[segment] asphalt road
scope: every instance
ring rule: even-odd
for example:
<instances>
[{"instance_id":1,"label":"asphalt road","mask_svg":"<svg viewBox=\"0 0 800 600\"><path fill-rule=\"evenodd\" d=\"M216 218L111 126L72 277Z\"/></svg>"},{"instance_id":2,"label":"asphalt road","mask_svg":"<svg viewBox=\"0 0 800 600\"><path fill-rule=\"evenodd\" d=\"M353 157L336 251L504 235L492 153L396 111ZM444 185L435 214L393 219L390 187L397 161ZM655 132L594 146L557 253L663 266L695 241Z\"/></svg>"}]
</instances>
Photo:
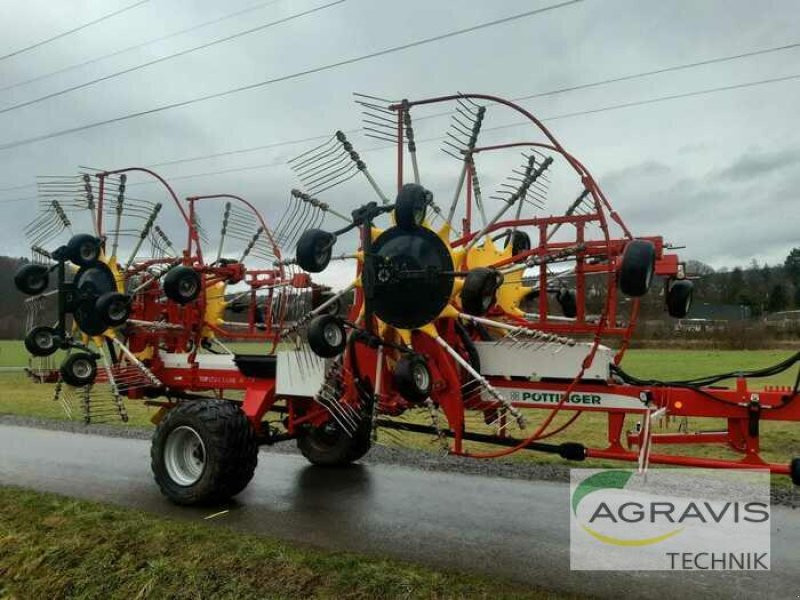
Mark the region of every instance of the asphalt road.
<instances>
[{"instance_id":1,"label":"asphalt road","mask_svg":"<svg viewBox=\"0 0 800 600\"><path fill-rule=\"evenodd\" d=\"M206 522L327 548L396 557L437 567L454 568L530 583L550 589L608 598L771 598L800 599L800 510L773 506L772 572L575 572L569 570L568 487L560 483L523 481L419 470L389 465L355 465L345 470L327 470L309 466L300 455L261 453L259 467L252 484L227 507L230 511ZM177 508L164 500L153 483L149 467L149 445L147 441L96 436L0 425L0 484L21 486L87 499L104 501L191 520L202 519L219 510Z\"/></svg>"}]
</instances>

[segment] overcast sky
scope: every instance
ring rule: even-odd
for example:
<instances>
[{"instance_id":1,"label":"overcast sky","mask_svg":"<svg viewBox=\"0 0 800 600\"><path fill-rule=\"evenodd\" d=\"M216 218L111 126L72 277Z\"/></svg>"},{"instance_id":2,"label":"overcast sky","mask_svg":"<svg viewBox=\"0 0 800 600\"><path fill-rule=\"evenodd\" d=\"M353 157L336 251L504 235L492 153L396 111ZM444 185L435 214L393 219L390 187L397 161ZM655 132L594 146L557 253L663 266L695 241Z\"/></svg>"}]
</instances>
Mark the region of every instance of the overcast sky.
<instances>
[{"instance_id":1,"label":"overcast sky","mask_svg":"<svg viewBox=\"0 0 800 600\"><path fill-rule=\"evenodd\" d=\"M670 66L800 42L800 13L797 2L587 0L553 11L354 64L233 95L0 151L0 189L31 184L37 175L73 173L79 164L110 168L146 165L310 137L359 127L360 116L351 94L354 90L389 98L416 98L459 91L482 92L512 98ZM800 74L800 48L526 101L522 105L544 119L561 142L588 166L635 235L661 234L672 243L688 246L681 254L720 267L747 264L752 258L777 264L799 242L797 197L800 174L800 79L671 101L550 120L555 116L705 89ZM516 0L404 1L347 0L336 6L46 101L0 114L0 145L148 109L300 71L560 2ZM0 61L1 88L258 4L259 0L152 0L102 23ZM159 172L174 183L180 195L221 192L239 193L253 200L269 220L276 220L296 179L284 164L198 177L187 176L284 162L315 144L305 143L159 167ZM232 19L26 85L0 91L0 109L324 4L333 0L283 0ZM129 0L5 1L0 18L0 57L133 3ZM36 215L35 192L35 188L0 191L3 225L2 254L27 255L22 227ZM450 195L457 168L432 146L429 160L423 163L424 181L440 198ZM377 179L389 189L393 179L391 151L363 152ZM347 210L371 197L363 181L331 193L329 200ZM532 129L512 128L489 134L485 142L527 139ZM442 135L448 120L432 119L420 125L419 137ZM494 126L517 122L517 117L501 111L492 114ZM358 150L382 145L353 135ZM155 186L142 186L136 194L156 194ZM556 213L567 198L553 200Z\"/></svg>"}]
</instances>

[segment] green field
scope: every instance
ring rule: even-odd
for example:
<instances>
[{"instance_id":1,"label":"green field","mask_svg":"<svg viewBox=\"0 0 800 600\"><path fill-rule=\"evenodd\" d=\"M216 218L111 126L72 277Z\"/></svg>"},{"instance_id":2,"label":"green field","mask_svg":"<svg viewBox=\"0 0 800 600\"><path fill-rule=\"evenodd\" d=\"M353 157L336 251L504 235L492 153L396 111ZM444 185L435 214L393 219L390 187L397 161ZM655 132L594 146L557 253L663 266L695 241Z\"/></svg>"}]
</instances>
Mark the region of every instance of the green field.
<instances>
[{"instance_id":1,"label":"green field","mask_svg":"<svg viewBox=\"0 0 800 600\"><path fill-rule=\"evenodd\" d=\"M626 371L640 378L676 379L769 366L789 356L789 351L765 351L631 350L626 355L622 365ZM67 418L61 406L52 400L52 386L32 384L22 373L2 373L0 377L3 392L0 396L0 414L7 413L58 418ZM762 454L766 459L777 462L787 462L792 458L800 455L800 424L768 422L762 422ZM605 416L585 413L575 423L562 433L553 437L552 441L577 441L596 447L603 447L606 438ZM700 456L734 458L736 454L721 446L658 446L658 452L685 453ZM405 434L401 436L382 434L381 443L434 450L439 448L428 436ZM2 341L0 345L0 366L21 366L27 363L27 356L20 342ZM150 418L155 410L135 401L128 401L126 405L133 425L150 426ZM793 368L775 377L751 381L752 386L761 387L767 384L793 385L797 368ZM691 431L725 428L723 421L708 419L692 419L688 424ZM529 452L513 454L514 460L533 460L539 462L565 462L556 457ZM656 431L675 431L679 423L675 418L656 425ZM556 427L572 414L565 411L553 422ZM546 411L538 411L528 427L536 427L536 419L546 416ZM631 420L626 427L635 425Z\"/></svg>"},{"instance_id":2,"label":"green field","mask_svg":"<svg viewBox=\"0 0 800 600\"><path fill-rule=\"evenodd\" d=\"M230 598L239 600L261 598L421 598L516 598L547 599L573 598L460 573L444 572L391 559L368 558L354 554L325 552L268 538L236 533L222 528L152 516L142 512L22 490L0 487L0 598Z\"/></svg>"}]
</instances>

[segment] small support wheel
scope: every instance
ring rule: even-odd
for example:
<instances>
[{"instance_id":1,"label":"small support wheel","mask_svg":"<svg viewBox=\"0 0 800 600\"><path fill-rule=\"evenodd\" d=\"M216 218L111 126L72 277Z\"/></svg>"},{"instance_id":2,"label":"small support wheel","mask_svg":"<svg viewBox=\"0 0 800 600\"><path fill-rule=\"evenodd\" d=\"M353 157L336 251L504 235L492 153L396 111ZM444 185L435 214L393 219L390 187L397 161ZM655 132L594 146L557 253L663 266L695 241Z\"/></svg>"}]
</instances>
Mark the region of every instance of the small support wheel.
<instances>
[{"instance_id":1,"label":"small support wheel","mask_svg":"<svg viewBox=\"0 0 800 600\"><path fill-rule=\"evenodd\" d=\"M693 296L693 290L694 286L692 282L688 280L675 280L668 283L666 298L667 311L670 316L676 318L683 318L687 316L691 307Z\"/></svg>"},{"instance_id":2,"label":"small support wheel","mask_svg":"<svg viewBox=\"0 0 800 600\"><path fill-rule=\"evenodd\" d=\"M562 288L556 293L555 297L560 306L563 316L569 318L577 318L577 305L574 291L566 288Z\"/></svg>"},{"instance_id":3,"label":"small support wheel","mask_svg":"<svg viewBox=\"0 0 800 600\"><path fill-rule=\"evenodd\" d=\"M99 260L101 253L101 240L98 238L89 234L79 234L72 237L66 245L66 256L71 262L80 267L90 267L95 265Z\"/></svg>"},{"instance_id":4,"label":"small support wheel","mask_svg":"<svg viewBox=\"0 0 800 600\"><path fill-rule=\"evenodd\" d=\"M32 329L26 336L24 342L25 347L30 354L34 356L41 357L49 356L55 353L59 346L59 341L57 333L54 328L46 326L39 326Z\"/></svg>"},{"instance_id":5,"label":"small support wheel","mask_svg":"<svg viewBox=\"0 0 800 600\"><path fill-rule=\"evenodd\" d=\"M247 417L238 405L225 400L208 399L184 402L169 411L154 432L151 448L151 467L156 481L162 493L172 502L181 505L213 504L226 500L242 491L252 479L257 465L258 447L254 431Z\"/></svg>"},{"instance_id":6,"label":"small support wheel","mask_svg":"<svg viewBox=\"0 0 800 600\"><path fill-rule=\"evenodd\" d=\"M318 273L324 270L328 265L332 256L332 249L335 242L336 238L333 234L319 229L309 229L302 234L297 242L296 253L297 264L304 270L311 273Z\"/></svg>"},{"instance_id":7,"label":"small support wheel","mask_svg":"<svg viewBox=\"0 0 800 600\"><path fill-rule=\"evenodd\" d=\"M369 450L371 446L371 424L369 418L364 417L357 430L351 435L344 431L340 426L333 422L326 423L322 426L309 429L307 433L297 440L297 446L305 458L312 464L327 467L340 467L345 466L363 457Z\"/></svg>"},{"instance_id":8,"label":"small support wheel","mask_svg":"<svg viewBox=\"0 0 800 600\"><path fill-rule=\"evenodd\" d=\"M619 275L619 286L622 292L631 297L640 297L646 294L650 287L655 271L655 263L656 257L655 248L652 242L645 240L630 240L624 248Z\"/></svg>"},{"instance_id":9,"label":"small support wheel","mask_svg":"<svg viewBox=\"0 0 800 600\"><path fill-rule=\"evenodd\" d=\"M503 281L502 273L490 268L480 267L471 270L467 275L460 295L463 311L468 314L478 316L485 315L496 301L496 293Z\"/></svg>"},{"instance_id":10,"label":"small support wheel","mask_svg":"<svg viewBox=\"0 0 800 600\"><path fill-rule=\"evenodd\" d=\"M531 241L528 234L519 230L515 230L509 233L511 234L506 239L506 247L508 246L508 242L510 237L512 249L512 256L525 252L531 249Z\"/></svg>"},{"instance_id":11,"label":"small support wheel","mask_svg":"<svg viewBox=\"0 0 800 600\"><path fill-rule=\"evenodd\" d=\"M398 392L407 400L414 403L424 402L430 395L433 383L433 378L425 360L421 355L403 355L397 362L393 376L393 383Z\"/></svg>"},{"instance_id":12,"label":"small support wheel","mask_svg":"<svg viewBox=\"0 0 800 600\"><path fill-rule=\"evenodd\" d=\"M45 265L31 264L26 264L17 270L14 277L14 283L16 288L25 295L37 295L44 292L48 286L49 282L49 270Z\"/></svg>"},{"instance_id":13,"label":"small support wheel","mask_svg":"<svg viewBox=\"0 0 800 600\"><path fill-rule=\"evenodd\" d=\"M337 315L342 314L344 310L342 299L340 297L335 300L323 310L323 314ZM331 300L336 294L333 292L327 291L321 293L316 303L312 308L315 309L319 306Z\"/></svg>"},{"instance_id":14,"label":"small support wheel","mask_svg":"<svg viewBox=\"0 0 800 600\"><path fill-rule=\"evenodd\" d=\"M95 303L95 309L99 315L101 320L109 327L114 327L124 324L130 316L131 309L129 296L116 292L109 292L100 296Z\"/></svg>"},{"instance_id":15,"label":"small support wheel","mask_svg":"<svg viewBox=\"0 0 800 600\"><path fill-rule=\"evenodd\" d=\"M97 366L96 359L90 354L84 352L80 352L69 355L62 364L60 368L60 372L64 383L74 387L81 387L92 384L95 381L97 373Z\"/></svg>"},{"instance_id":16,"label":"small support wheel","mask_svg":"<svg viewBox=\"0 0 800 600\"><path fill-rule=\"evenodd\" d=\"M200 294L202 287L201 279L199 273L190 267L181 265L173 268L165 275L163 282L163 289L166 296L171 300L181 305L187 304L195 300Z\"/></svg>"},{"instance_id":17,"label":"small support wheel","mask_svg":"<svg viewBox=\"0 0 800 600\"><path fill-rule=\"evenodd\" d=\"M403 186L397 196L394 211L395 219L398 226L404 229L410 229L416 227L422 226L425 220L427 207L432 199L432 193L420 185L412 183L408 183Z\"/></svg>"},{"instance_id":18,"label":"small support wheel","mask_svg":"<svg viewBox=\"0 0 800 600\"><path fill-rule=\"evenodd\" d=\"M347 338L345 329L340 319L331 314L324 314L316 317L311 321L308 328L307 337L309 345L314 353L323 358L332 358L342 353L345 349Z\"/></svg>"}]
</instances>

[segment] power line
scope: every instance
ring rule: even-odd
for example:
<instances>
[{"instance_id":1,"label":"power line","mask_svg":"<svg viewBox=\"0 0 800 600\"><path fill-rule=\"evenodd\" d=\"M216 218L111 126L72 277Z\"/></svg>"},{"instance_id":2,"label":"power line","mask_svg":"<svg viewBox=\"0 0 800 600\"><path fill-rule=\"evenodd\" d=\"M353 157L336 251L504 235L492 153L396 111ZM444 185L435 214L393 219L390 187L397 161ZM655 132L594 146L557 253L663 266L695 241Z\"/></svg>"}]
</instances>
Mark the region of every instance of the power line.
<instances>
[{"instance_id":1,"label":"power line","mask_svg":"<svg viewBox=\"0 0 800 600\"><path fill-rule=\"evenodd\" d=\"M240 149L229 151L225 151L197 157L178 159L153 163L148 167L160 167L187 162L210 158L215 158L260 150L270 149L314 141L319 141L330 138L332 134L327 134L319 135L310 137L273 143L244 149ZM360 128L344 130L345 135L359 132Z\"/></svg>"},{"instance_id":2,"label":"power line","mask_svg":"<svg viewBox=\"0 0 800 600\"><path fill-rule=\"evenodd\" d=\"M618 104L610 105L593 109L542 117L541 121L546 122L618 110L657 103L727 91L793 80L800 79L800 73L796 75L718 87ZM286 162L282 160L258 165L185 175L176 177L170 177L170 181L187 179L280 166L284 166ZM529 120L497 126L482 128L482 132L516 128L531 124ZM381 150L396 148L396 144L389 144L364 149L360 151L361 154ZM416 139L418 145L445 139L446 136L438 136L430 138ZM152 182L139 182L130 185L146 185ZM282 146L294 142L282 142ZM306 139L310 140L316 140L320 137Z\"/></svg>"},{"instance_id":3,"label":"power line","mask_svg":"<svg viewBox=\"0 0 800 600\"><path fill-rule=\"evenodd\" d=\"M215 40L131 67L79 84L1 109L0 114L6 113L14 110L32 105L107 81L135 71L204 49L273 27L320 11L343 3L347 0L335 0L335 1L298 13L246 30Z\"/></svg>"},{"instance_id":4,"label":"power line","mask_svg":"<svg viewBox=\"0 0 800 600\"><path fill-rule=\"evenodd\" d=\"M137 7L149 1L150 0L140 0L140 1L113 12L101 17L49 38L30 45L0 57L0 61L13 57L72 34L87 28Z\"/></svg>"},{"instance_id":5,"label":"power line","mask_svg":"<svg viewBox=\"0 0 800 600\"><path fill-rule=\"evenodd\" d=\"M543 122L610 111L702 95L786 81L800 78L800 74L789 76L689 92L630 102L581 111L544 117ZM786 49L796 47L797 43L770 49L751 52L668 67L565 88L518 97L512 100L518 101L612 83L709 64L765 53L781 48ZM279 142L258 146L153 163L147 167L159 167L262 150L327 139L331 134L321 135ZM283 165L283 161L235 169L235 172ZM179 179L185 179L226 173L232 170L207 172L179 177ZM35 183L4 188L0 188L0 192L11 191L35 187ZM517 127L528 123L522 122L483 129L487 131ZM449 116L449 111L426 116L425 118ZM357 128L344 131L349 134L359 132ZM365 150L369 151L391 147L389 145ZM419 140L420 143L442 138L432 138L428 140Z\"/></svg>"},{"instance_id":6,"label":"power line","mask_svg":"<svg viewBox=\"0 0 800 600\"><path fill-rule=\"evenodd\" d=\"M794 49L800 47L800 42L762 49L675 65L606 79L517 97L510 99L515 102L544 97L581 90L673 72L732 61L750 57ZM163 161L149 166L158 167L232 155L270 149L300 143L328 139L329 133L316 136L280 142L204 155ZM450 116L451 112L447 111L418 117L417 121ZM345 130L346 134L357 133L359 129Z\"/></svg>"},{"instance_id":7,"label":"power line","mask_svg":"<svg viewBox=\"0 0 800 600\"><path fill-rule=\"evenodd\" d=\"M721 63L762 55L800 48L800 41L789 44L783 45L742 53L713 58L694 62L671 66L635 74L618 77L590 83L567 87L540 93L523 96L515 99L517 101L543 97L568 92L582 90L609 84L633 80L645 77Z\"/></svg>"},{"instance_id":8,"label":"power line","mask_svg":"<svg viewBox=\"0 0 800 600\"><path fill-rule=\"evenodd\" d=\"M284 0L271 0L241 10L226 14L211 20L200 23L182 30L151 39L145 42L129 46L119 50L75 64L29 79L0 88L0 92L4 91L39 81L50 77L59 74L83 67L110 58L160 42L224 21L237 16L258 10L283 1Z\"/></svg>"},{"instance_id":9,"label":"power line","mask_svg":"<svg viewBox=\"0 0 800 600\"><path fill-rule=\"evenodd\" d=\"M561 3L525 12L461 29L377 51L356 57L335 62L286 75L178 102L101 121L0 145L0 150L10 149L107 125L174 109L263 87L277 83L295 79L349 65L450 38L565 7L579 3L584 0L568 0Z\"/></svg>"},{"instance_id":10,"label":"power line","mask_svg":"<svg viewBox=\"0 0 800 600\"><path fill-rule=\"evenodd\" d=\"M718 87L624 103L606 106L593 109L543 117L541 120L545 122L611 111L686 98L787 81L791 80L800 79L800 73L796 75ZM281 166L285 166L286 162L282 160L252 166L242 167L171 177L170 181L181 180ZM529 125L530 121L525 121L481 129L484 131L495 131ZM365 153L397 147L395 143L363 149L360 153ZM444 139L445 135L417 140L417 144L427 143ZM319 140L319 136L316 137L278 143L278 145L286 145L303 141ZM0 203L21 201L34 198L17 198L19 199L0 200ZM154 183L149 181L128 184L132 186ZM36 184L25 185L12 189L21 189L25 187L32 187Z\"/></svg>"}]
</instances>

